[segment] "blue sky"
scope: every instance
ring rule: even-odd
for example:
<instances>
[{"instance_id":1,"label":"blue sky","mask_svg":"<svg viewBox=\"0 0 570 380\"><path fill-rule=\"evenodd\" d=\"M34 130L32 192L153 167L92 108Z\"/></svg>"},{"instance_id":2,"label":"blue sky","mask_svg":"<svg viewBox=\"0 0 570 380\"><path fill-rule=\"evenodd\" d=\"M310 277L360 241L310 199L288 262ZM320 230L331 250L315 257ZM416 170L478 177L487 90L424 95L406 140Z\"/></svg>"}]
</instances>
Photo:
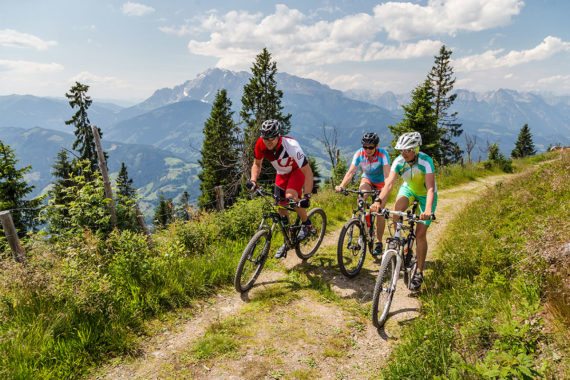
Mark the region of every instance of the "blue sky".
<instances>
[{"instance_id":1,"label":"blue sky","mask_svg":"<svg viewBox=\"0 0 570 380\"><path fill-rule=\"evenodd\" d=\"M178 85L211 67L220 67L238 71L249 69L255 56L266 46L277 62L279 71L317 80L339 90L362 89L377 92L393 91L397 93L409 92L425 78L441 45L445 45L453 51L453 65L457 80L456 87L480 92L504 88L526 91L544 91L559 95L570 95L570 0L461 0L397 1L385 2L361 0L265 1L174 0L170 1L50 0L0 0L0 95L21 94L62 97L75 80L89 85L92 98L131 101L144 100L157 89Z\"/></svg>"}]
</instances>

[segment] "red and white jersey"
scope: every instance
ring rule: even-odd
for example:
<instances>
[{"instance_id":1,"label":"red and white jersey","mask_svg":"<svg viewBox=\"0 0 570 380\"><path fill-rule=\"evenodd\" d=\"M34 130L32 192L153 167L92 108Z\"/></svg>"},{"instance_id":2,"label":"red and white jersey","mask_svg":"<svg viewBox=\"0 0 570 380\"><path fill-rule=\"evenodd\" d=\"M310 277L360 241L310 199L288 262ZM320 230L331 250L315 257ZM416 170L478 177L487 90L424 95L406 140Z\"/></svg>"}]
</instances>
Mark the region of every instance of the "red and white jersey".
<instances>
[{"instance_id":1,"label":"red and white jersey","mask_svg":"<svg viewBox=\"0 0 570 380\"><path fill-rule=\"evenodd\" d=\"M276 170L277 174L287 174L294 170L304 166L309 163L298 142L293 138L285 136L281 136L277 145L274 150L269 150L264 143L262 138L258 138L254 150L254 155L255 159L268 159L270 162Z\"/></svg>"}]
</instances>

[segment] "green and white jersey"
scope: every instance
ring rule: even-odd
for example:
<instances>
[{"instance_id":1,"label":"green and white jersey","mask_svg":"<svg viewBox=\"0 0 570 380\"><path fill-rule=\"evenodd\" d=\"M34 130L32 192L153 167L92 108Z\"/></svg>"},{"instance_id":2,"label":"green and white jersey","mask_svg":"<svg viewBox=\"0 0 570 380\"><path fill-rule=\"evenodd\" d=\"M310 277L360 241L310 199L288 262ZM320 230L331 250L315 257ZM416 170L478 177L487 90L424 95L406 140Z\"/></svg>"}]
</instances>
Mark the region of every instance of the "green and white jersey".
<instances>
[{"instance_id":1,"label":"green and white jersey","mask_svg":"<svg viewBox=\"0 0 570 380\"><path fill-rule=\"evenodd\" d=\"M434 173L435 169L432 158L423 152L419 152L416 163L409 165L401 155L396 158L391 166L391 170L402 177L405 182L402 186L410 189L417 196L427 196L427 190L425 184L425 174ZM437 193L437 187L435 184L434 188L434 192Z\"/></svg>"}]
</instances>

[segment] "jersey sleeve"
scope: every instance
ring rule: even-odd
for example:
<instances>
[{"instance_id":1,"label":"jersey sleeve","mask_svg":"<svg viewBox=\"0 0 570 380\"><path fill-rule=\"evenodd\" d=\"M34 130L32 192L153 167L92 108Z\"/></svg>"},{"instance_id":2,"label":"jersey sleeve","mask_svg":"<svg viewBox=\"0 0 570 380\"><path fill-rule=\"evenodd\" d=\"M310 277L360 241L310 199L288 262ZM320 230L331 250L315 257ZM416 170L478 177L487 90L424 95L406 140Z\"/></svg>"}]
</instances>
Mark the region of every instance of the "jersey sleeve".
<instances>
[{"instance_id":1,"label":"jersey sleeve","mask_svg":"<svg viewBox=\"0 0 570 380\"><path fill-rule=\"evenodd\" d=\"M257 139L254 149L254 158L258 160L262 159L263 157L264 144L262 139L260 138Z\"/></svg>"},{"instance_id":2,"label":"jersey sleeve","mask_svg":"<svg viewBox=\"0 0 570 380\"><path fill-rule=\"evenodd\" d=\"M352 160L351 165L358 167L359 164L360 166L360 152L358 149L355 154L354 152L354 156L352 156Z\"/></svg>"},{"instance_id":3,"label":"jersey sleeve","mask_svg":"<svg viewBox=\"0 0 570 380\"><path fill-rule=\"evenodd\" d=\"M390 160L389 155L386 150L382 149L380 149L380 152L382 156L382 160L381 164L382 166L386 165L390 165Z\"/></svg>"},{"instance_id":4,"label":"jersey sleeve","mask_svg":"<svg viewBox=\"0 0 570 380\"><path fill-rule=\"evenodd\" d=\"M435 167L433 163L433 159L429 156L425 154L421 154L418 160L418 165L422 166L423 167L426 174L434 173L435 171Z\"/></svg>"},{"instance_id":5,"label":"jersey sleeve","mask_svg":"<svg viewBox=\"0 0 570 380\"><path fill-rule=\"evenodd\" d=\"M402 167L403 165L403 158L400 156L398 156L394 161L391 166L391 171L394 172L399 175Z\"/></svg>"},{"instance_id":6,"label":"jersey sleeve","mask_svg":"<svg viewBox=\"0 0 570 380\"><path fill-rule=\"evenodd\" d=\"M292 138L288 138L284 137L283 140L286 148L289 155L296 163L299 168L300 168L308 164L308 160L298 142Z\"/></svg>"}]
</instances>

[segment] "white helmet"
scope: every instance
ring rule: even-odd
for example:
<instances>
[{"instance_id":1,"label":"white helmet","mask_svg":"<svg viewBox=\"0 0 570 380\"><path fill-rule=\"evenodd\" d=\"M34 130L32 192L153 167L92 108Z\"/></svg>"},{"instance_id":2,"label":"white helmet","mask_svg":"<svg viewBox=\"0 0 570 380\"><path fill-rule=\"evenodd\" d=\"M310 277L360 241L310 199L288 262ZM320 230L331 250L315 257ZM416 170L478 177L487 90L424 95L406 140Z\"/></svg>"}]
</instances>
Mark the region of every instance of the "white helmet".
<instances>
[{"instance_id":1,"label":"white helmet","mask_svg":"<svg viewBox=\"0 0 570 380\"><path fill-rule=\"evenodd\" d=\"M399 137L395 146L395 150L410 149L415 148L421 146L422 142L421 134L418 132L408 132L410 133L405 133Z\"/></svg>"}]
</instances>

